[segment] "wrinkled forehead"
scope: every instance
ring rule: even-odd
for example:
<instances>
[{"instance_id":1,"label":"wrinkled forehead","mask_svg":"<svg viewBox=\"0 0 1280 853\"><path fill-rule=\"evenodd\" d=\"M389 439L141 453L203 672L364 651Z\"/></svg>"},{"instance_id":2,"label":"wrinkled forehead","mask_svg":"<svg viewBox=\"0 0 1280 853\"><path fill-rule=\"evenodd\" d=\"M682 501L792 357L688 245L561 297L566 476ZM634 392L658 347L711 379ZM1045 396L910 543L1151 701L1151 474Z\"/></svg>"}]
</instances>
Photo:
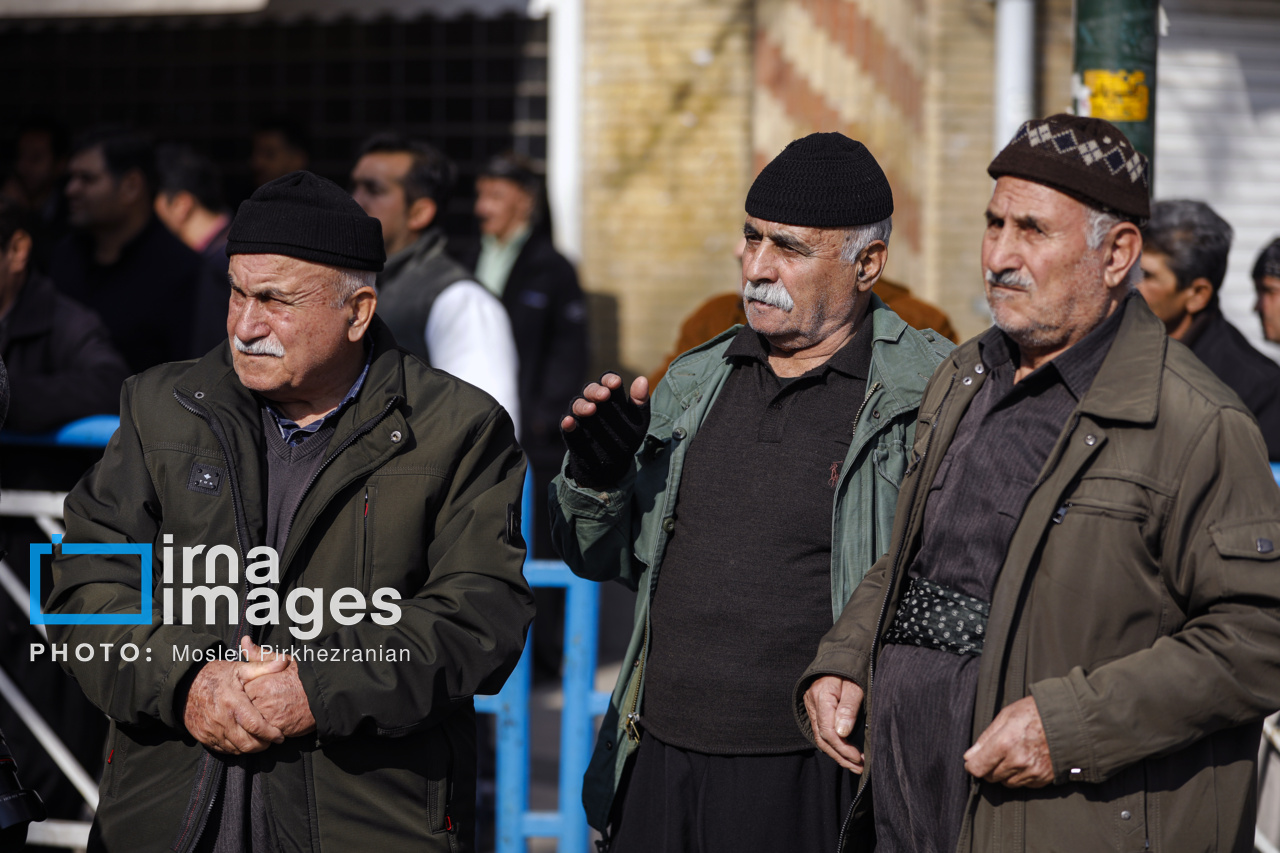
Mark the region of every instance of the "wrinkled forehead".
<instances>
[{"instance_id":1,"label":"wrinkled forehead","mask_svg":"<svg viewBox=\"0 0 1280 853\"><path fill-rule=\"evenodd\" d=\"M1031 218L1040 221L1055 221L1065 225L1078 222L1083 228L1090 208L1081 201L1049 185L1011 176L1002 176L997 180L986 211L988 218L1014 219Z\"/></svg>"},{"instance_id":2,"label":"wrinkled forehead","mask_svg":"<svg viewBox=\"0 0 1280 853\"><path fill-rule=\"evenodd\" d=\"M743 235L747 238L762 238L781 245L815 247L835 243L842 243L848 230L843 228L826 228L794 225L766 220L747 215L743 227Z\"/></svg>"}]
</instances>

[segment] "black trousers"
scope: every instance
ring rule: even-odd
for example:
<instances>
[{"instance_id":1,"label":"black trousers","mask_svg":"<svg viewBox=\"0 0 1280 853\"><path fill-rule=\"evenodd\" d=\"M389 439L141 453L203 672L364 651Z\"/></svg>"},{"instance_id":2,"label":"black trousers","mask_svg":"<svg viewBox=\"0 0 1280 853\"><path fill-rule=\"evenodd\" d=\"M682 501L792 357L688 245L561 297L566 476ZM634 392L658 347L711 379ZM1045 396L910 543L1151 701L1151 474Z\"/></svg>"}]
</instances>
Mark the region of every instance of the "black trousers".
<instances>
[{"instance_id":1,"label":"black trousers","mask_svg":"<svg viewBox=\"0 0 1280 853\"><path fill-rule=\"evenodd\" d=\"M779 755L722 756L693 752L668 745L645 733L623 799L610 853L791 853L797 852L834 853L842 824L857 787L858 778L817 750Z\"/></svg>"}]
</instances>

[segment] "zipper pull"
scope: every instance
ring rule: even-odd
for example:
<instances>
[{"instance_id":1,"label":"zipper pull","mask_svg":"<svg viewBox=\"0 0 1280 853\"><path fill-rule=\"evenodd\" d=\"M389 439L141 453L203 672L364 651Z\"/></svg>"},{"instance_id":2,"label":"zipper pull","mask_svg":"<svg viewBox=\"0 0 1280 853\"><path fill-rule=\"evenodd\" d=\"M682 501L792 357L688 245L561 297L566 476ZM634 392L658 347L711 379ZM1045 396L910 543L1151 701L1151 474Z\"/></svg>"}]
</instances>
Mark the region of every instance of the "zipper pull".
<instances>
[{"instance_id":1,"label":"zipper pull","mask_svg":"<svg viewBox=\"0 0 1280 853\"><path fill-rule=\"evenodd\" d=\"M640 742L639 719L639 714L635 712L627 713L626 732L633 741Z\"/></svg>"},{"instance_id":2,"label":"zipper pull","mask_svg":"<svg viewBox=\"0 0 1280 853\"><path fill-rule=\"evenodd\" d=\"M445 828L446 832L452 833L455 829L451 816L446 809L445 816Z\"/></svg>"},{"instance_id":3,"label":"zipper pull","mask_svg":"<svg viewBox=\"0 0 1280 853\"><path fill-rule=\"evenodd\" d=\"M1051 519L1054 524L1061 524L1072 504L1070 502L1066 502L1056 510Z\"/></svg>"}]
</instances>

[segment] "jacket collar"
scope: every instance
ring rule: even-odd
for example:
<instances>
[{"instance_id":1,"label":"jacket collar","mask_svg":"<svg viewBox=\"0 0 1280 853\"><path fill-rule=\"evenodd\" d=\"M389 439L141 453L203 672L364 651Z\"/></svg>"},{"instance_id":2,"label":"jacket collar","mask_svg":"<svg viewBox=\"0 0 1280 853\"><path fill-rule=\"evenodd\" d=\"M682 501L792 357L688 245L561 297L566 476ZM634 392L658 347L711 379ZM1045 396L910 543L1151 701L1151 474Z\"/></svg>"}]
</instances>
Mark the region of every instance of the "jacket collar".
<instances>
[{"instance_id":1,"label":"jacket collar","mask_svg":"<svg viewBox=\"0 0 1280 853\"><path fill-rule=\"evenodd\" d=\"M1151 311L1143 299L1135 296L1126 300L1122 307L1124 315L1114 341L1092 385L1079 406L1081 413L1101 418L1139 423L1154 423L1157 416L1164 359L1168 341L1164 325Z\"/></svg>"},{"instance_id":2,"label":"jacket collar","mask_svg":"<svg viewBox=\"0 0 1280 853\"><path fill-rule=\"evenodd\" d=\"M1092 384L1077 408L1079 413L1095 417L1141 424L1155 422L1158 411L1160 388L1167 338L1164 325L1150 310L1144 300L1135 296L1124 300L1118 310L1123 312L1115 338ZM953 357L953 362L960 373L968 375L980 361L980 350L975 338L958 349Z\"/></svg>"}]
</instances>

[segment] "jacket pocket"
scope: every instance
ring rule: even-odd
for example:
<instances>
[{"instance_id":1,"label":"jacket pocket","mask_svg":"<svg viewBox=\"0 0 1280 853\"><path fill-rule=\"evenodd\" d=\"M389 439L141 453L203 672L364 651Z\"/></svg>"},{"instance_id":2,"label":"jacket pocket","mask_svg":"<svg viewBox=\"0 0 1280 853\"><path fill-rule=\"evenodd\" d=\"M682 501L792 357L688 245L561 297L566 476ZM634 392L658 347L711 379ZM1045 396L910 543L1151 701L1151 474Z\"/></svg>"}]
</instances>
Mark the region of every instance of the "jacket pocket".
<instances>
[{"instance_id":1,"label":"jacket pocket","mask_svg":"<svg viewBox=\"0 0 1280 853\"><path fill-rule=\"evenodd\" d=\"M1072 497L1065 502L1054 515L1054 521L1060 523L1068 513L1079 513L1141 523L1147 520L1149 511L1144 507L1122 502L1096 498Z\"/></svg>"},{"instance_id":2,"label":"jacket pocket","mask_svg":"<svg viewBox=\"0 0 1280 853\"><path fill-rule=\"evenodd\" d=\"M876 446L871 454L877 474L896 489L900 488L903 479L908 465L908 454L901 438L893 438Z\"/></svg>"},{"instance_id":3,"label":"jacket pocket","mask_svg":"<svg viewBox=\"0 0 1280 853\"><path fill-rule=\"evenodd\" d=\"M454 746L444 726L439 726L433 729L428 740L426 801L429 827L432 834L448 833L451 837L449 846L454 847L453 839L457 834L457 825L452 810L454 790L456 759Z\"/></svg>"}]
</instances>

